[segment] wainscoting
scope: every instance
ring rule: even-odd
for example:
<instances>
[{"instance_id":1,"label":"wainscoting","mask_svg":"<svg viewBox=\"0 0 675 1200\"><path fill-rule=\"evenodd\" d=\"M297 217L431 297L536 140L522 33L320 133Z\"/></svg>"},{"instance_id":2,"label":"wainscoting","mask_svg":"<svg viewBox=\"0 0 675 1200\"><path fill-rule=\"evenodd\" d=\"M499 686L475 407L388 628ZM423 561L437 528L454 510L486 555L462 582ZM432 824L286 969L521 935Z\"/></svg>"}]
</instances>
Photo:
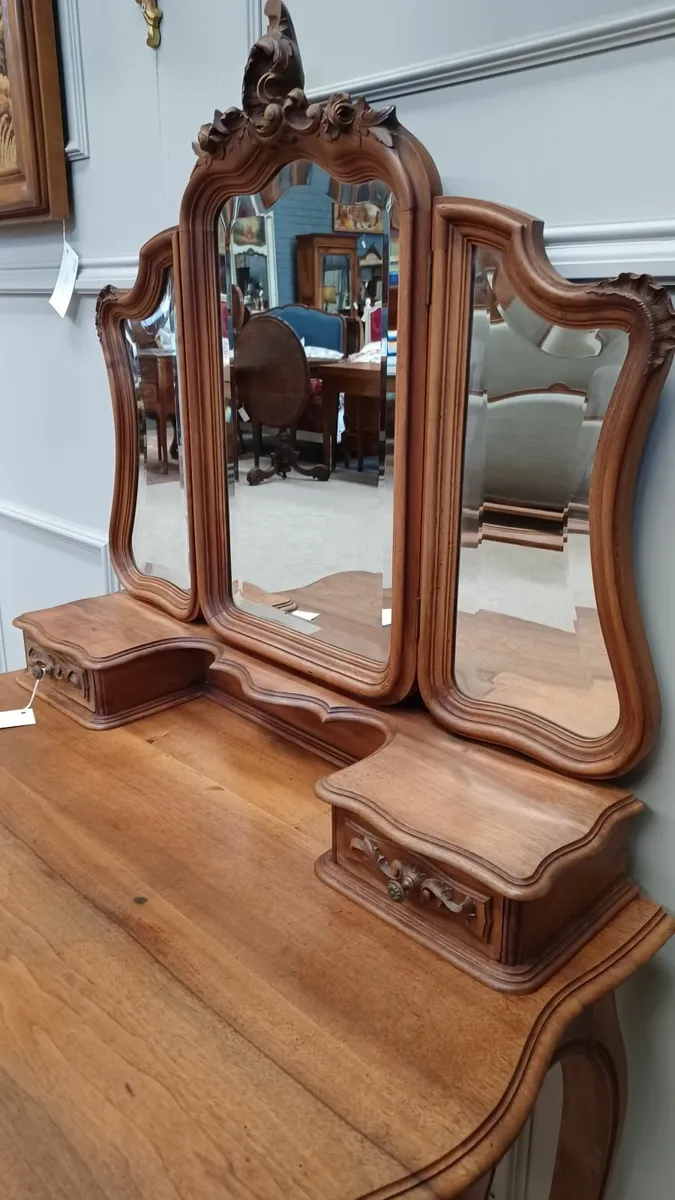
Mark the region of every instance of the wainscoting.
<instances>
[{"instance_id":1,"label":"wainscoting","mask_svg":"<svg viewBox=\"0 0 675 1200\"><path fill-rule=\"evenodd\" d=\"M119 584L111 568L106 535L76 524L55 519L41 512L0 502L0 561L2 568L0 579L0 671L20 669L24 664L22 635L12 627L11 618L32 606L32 597L39 595L45 607L80 598L119 590Z\"/></svg>"}]
</instances>

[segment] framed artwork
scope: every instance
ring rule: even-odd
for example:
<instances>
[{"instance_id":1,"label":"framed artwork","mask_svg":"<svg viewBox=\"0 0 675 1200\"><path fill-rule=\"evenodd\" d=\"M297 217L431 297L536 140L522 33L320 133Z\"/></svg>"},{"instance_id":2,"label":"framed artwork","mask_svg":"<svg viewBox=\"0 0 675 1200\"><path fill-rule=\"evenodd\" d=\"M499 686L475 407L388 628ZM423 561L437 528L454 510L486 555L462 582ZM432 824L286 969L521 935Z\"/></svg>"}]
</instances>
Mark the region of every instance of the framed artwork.
<instances>
[{"instance_id":1,"label":"framed artwork","mask_svg":"<svg viewBox=\"0 0 675 1200\"><path fill-rule=\"evenodd\" d=\"M333 231L338 232L383 234L383 228L381 210L377 205L367 202L350 205L335 202L333 206Z\"/></svg>"},{"instance_id":2,"label":"framed artwork","mask_svg":"<svg viewBox=\"0 0 675 1200\"><path fill-rule=\"evenodd\" d=\"M0 0L0 220L61 219L68 215L69 207L66 164L53 4L51 0Z\"/></svg>"}]
</instances>

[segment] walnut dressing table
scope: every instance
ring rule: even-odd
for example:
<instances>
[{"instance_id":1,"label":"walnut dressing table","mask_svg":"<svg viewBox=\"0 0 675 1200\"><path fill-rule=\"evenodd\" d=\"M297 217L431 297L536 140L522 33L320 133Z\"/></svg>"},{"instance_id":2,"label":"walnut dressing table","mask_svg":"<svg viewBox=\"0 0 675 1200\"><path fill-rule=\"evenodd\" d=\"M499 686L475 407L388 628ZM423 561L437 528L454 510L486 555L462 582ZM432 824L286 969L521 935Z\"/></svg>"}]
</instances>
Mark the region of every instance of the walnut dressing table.
<instances>
[{"instance_id":1,"label":"walnut dressing table","mask_svg":"<svg viewBox=\"0 0 675 1200\"><path fill-rule=\"evenodd\" d=\"M8 1200L46 1196L154 1200L159 1196L332 1200L488 1196L496 1168L526 1122L550 1067L561 1064L565 1094L550 1200L602 1200L626 1105L626 1070L613 993L673 935L673 918L640 893L627 872L631 825L643 806L621 779L646 757L659 725L658 692L636 598L630 541L633 489L648 423L675 348L675 315L665 292L644 276L578 286L559 278L547 261L539 221L487 202L444 198L430 156L394 115L343 95L309 104L295 31L284 3L267 0L268 31L250 51L241 103L202 127L178 225L144 246L134 289L103 292L97 315L116 415L117 465L109 545L124 592L21 616L28 670L0 682L2 709L39 678L36 727L0 731L0 838L3 938L0 1127L7 1131ZM292 392L284 362L262 336L256 361L241 353L231 246L258 246L286 205L313 216L282 251L292 259L302 238L328 234L332 203L379 230L384 265L379 454L356 469L312 472L312 445L295 448L302 470L246 484L253 452L238 396L253 394L259 366L267 378L265 452L279 457L309 395ZM137 362L149 335L176 357L176 462L154 461ZM310 341L278 310L308 386L328 314L313 311ZM395 326L387 286L397 293Z\"/></svg>"}]
</instances>

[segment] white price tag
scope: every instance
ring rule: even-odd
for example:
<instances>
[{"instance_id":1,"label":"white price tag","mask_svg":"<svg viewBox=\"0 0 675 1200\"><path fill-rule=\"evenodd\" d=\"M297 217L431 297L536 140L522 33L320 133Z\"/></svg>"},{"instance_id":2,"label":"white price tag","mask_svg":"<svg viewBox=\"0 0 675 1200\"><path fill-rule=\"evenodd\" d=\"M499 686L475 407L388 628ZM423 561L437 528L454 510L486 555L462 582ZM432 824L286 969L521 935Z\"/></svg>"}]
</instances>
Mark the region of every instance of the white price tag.
<instances>
[{"instance_id":1,"label":"white price tag","mask_svg":"<svg viewBox=\"0 0 675 1200\"><path fill-rule=\"evenodd\" d=\"M243 406L240 406L238 410L241 420L246 423L250 422L250 418L247 412Z\"/></svg>"},{"instance_id":2,"label":"white price tag","mask_svg":"<svg viewBox=\"0 0 675 1200\"><path fill-rule=\"evenodd\" d=\"M381 622L383 627L390 626L392 622L392 608L382 608Z\"/></svg>"},{"instance_id":3,"label":"white price tag","mask_svg":"<svg viewBox=\"0 0 675 1200\"><path fill-rule=\"evenodd\" d=\"M36 720L35 713L32 707L27 709L17 710L11 710L0 712L0 729L4 729L22 726L36 725Z\"/></svg>"},{"instance_id":4,"label":"white price tag","mask_svg":"<svg viewBox=\"0 0 675 1200\"><path fill-rule=\"evenodd\" d=\"M63 256L56 284L49 302L61 318L65 317L73 295L79 264L79 257L75 250L64 240Z\"/></svg>"},{"instance_id":5,"label":"white price tag","mask_svg":"<svg viewBox=\"0 0 675 1200\"><path fill-rule=\"evenodd\" d=\"M306 621L314 621L319 615L319 613L306 610L297 609L292 611L291 615Z\"/></svg>"}]
</instances>

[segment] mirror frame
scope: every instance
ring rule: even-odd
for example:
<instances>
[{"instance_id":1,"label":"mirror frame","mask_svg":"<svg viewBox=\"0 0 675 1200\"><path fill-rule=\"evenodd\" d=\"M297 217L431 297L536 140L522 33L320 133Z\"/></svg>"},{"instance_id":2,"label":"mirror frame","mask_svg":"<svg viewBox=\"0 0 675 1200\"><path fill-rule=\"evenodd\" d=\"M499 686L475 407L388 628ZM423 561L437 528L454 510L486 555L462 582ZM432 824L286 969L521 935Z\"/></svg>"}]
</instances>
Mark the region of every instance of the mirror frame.
<instances>
[{"instance_id":1,"label":"mirror frame","mask_svg":"<svg viewBox=\"0 0 675 1200\"><path fill-rule=\"evenodd\" d=\"M439 175L425 148L397 122L394 107L379 112L341 92L320 103L308 102L304 92L304 74L292 22L281 0L267 0L268 31L251 50L244 77L242 109L232 108L201 128L195 149L199 158L183 198L179 222L184 320L184 350L193 457L193 505L199 517L196 556L202 610L208 622L227 643L354 694L393 703L411 691L416 672L427 351L430 281L431 217L433 199L441 190ZM341 182L383 181L396 197L400 229L395 448L391 644L388 664L382 665L238 609L232 599L222 391L222 351L214 250L215 222L222 205L232 196L256 194L269 185L281 168L299 159L315 163Z\"/></svg>"},{"instance_id":2,"label":"mirror frame","mask_svg":"<svg viewBox=\"0 0 675 1200\"><path fill-rule=\"evenodd\" d=\"M634 767L650 751L660 720L659 692L639 607L632 556L633 495L645 440L654 408L671 364L675 342L675 315L668 292L648 276L626 274L595 284L571 283L556 272L546 256L542 223L518 211L486 202L445 197L436 203L434 223L434 265L424 512L422 613L419 674L422 697L436 719L453 732L518 751L562 772L587 777L614 777ZM472 304L472 246L483 245L501 252L508 276L526 305L551 322L573 328L610 327L624 330L630 337L628 352L602 424L590 485L590 551L598 615L617 689L619 705L619 722L608 735L587 739L535 714L463 695L454 682L456 606L459 567L464 447Z\"/></svg>"},{"instance_id":3,"label":"mirror frame","mask_svg":"<svg viewBox=\"0 0 675 1200\"><path fill-rule=\"evenodd\" d=\"M182 313L180 280L179 235L175 227L163 231L145 243L140 252L137 279L130 290L122 291L112 286L104 288L97 301L96 326L106 363L114 414L116 455L114 487L109 528L109 549L113 568L125 590L137 599L148 601L179 620L190 621L200 616L194 554L195 537L191 493L191 464L187 407L180 348L182 340ZM141 573L135 562L132 547L139 474L138 429L136 398L127 345L121 327L123 321L145 319L159 304L163 294L167 269L172 271L176 317L177 365L181 403L181 429L183 438L187 528L191 578L191 589L187 592L171 581Z\"/></svg>"}]
</instances>

